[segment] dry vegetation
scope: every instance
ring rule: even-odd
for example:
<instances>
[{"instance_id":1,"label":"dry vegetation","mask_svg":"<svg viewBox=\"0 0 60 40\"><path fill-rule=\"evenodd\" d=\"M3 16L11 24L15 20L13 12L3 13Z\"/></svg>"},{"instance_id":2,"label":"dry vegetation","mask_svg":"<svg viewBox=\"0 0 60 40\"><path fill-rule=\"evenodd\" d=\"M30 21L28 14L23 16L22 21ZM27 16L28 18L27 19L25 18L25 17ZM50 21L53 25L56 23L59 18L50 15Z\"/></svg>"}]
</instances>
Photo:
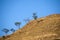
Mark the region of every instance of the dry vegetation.
<instances>
[{"instance_id":1,"label":"dry vegetation","mask_svg":"<svg viewBox=\"0 0 60 40\"><path fill-rule=\"evenodd\" d=\"M60 40L60 14L54 14L52 15L46 16L46 17L35 20L33 20L31 21L22 28L21 29L16 31L16 32L9 36L7 36L4 38L0 38L0 40Z\"/></svg>"}]
</instances>

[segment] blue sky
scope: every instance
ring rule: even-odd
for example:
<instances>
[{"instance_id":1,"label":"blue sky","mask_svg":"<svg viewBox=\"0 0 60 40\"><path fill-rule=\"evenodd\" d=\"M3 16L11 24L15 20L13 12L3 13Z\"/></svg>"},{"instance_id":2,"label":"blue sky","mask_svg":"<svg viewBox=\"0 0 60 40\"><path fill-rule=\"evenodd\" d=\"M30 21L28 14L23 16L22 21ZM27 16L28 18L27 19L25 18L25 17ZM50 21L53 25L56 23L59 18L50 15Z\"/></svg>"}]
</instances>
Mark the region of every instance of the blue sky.
<instances>
[{"instance_id":1,"label":"blue sky","mask_svg":"<svg viewBox=\"0 0 60 40\"><path fill-rule=\"evenodd\" d=\"M32 13L35 13L33 12L37 13L37 14L39 18L42 17L46 16L51 14L60 13L60 0L0 0L0 27L1 25L0 29L0 33L1 31L0 35L3 35L3 32L1 30L4 28L12 29L10 28L18 29L18 27L17 27L13 24L17 21L22 22L21 26L22 28L25 24L24 19L28 18L33 19L32 17Z\"/></svg>"}]
</instances>

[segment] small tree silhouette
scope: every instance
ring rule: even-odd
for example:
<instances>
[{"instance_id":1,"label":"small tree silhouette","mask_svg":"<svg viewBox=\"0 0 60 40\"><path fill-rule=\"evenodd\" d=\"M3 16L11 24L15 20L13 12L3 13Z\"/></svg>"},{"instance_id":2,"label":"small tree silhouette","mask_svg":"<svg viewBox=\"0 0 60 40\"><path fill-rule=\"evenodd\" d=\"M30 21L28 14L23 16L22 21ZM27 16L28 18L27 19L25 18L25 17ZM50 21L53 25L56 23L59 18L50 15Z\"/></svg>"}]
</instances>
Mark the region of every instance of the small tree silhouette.
<instances>
[{"instance_id":1,"label":"small tree silhouette","mask_svg":"<svg viewBox=\"0 0 60 40\"><path fill-rule=\"evenodd\" d=\"M33 17L36 21L37 17L36 13L33 13Z\"/></svg>"},{"instance_id":2,"label":"small tree silhouette","mask_svg":"<svg viewBox=\"0 0 60 40\"><path fill-rule=\"evenodd\" d=\"M5 32L6 36L8 35L6 34L10 31L9 30L5 28L1 31Z\"/></svg>"},{"instance_id":3,"label":"small tree silhouette","mask_svg":"<svg viewBox=\"0 0 60 40\"><path fill-rule=\"evenodd\" d=\"M11 28L13 29L10 29L10 31L15 32L15 29Z\"/></svg>"},{"instance_id":4,"label":"small tree silhouette","mask_svg":"<svg viewBox=\"0 0 60 40\"><path fill-rule=\"evenodd\" d=\"M20 30L20 28L21 22L15 22L15 25L19 27Z\"/></svg>"}]
</instances>

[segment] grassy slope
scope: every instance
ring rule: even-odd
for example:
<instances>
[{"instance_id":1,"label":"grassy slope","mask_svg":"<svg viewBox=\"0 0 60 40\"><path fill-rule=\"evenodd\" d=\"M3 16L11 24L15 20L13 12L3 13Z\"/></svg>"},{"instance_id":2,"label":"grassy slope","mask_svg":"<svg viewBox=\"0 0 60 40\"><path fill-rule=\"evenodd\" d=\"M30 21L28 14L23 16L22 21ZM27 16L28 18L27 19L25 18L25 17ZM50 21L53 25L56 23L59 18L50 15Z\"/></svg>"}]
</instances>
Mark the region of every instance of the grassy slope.
<instances>
[{"instance_id":1,"label":"grassy slope","mask_svg":"<svg viewBox=\"0 0 60 40\"><path fill-rule=\"evenodd\" d=\"M55 14L47 16L46 17L35 20L30 21L28 24L27 24L21 29L17 31L13 34L8 37L5 38L5 40L54 40L56 38L60 37L60 31L59 33L60 29L60 14Z\"/></svg>"}]
</instances>

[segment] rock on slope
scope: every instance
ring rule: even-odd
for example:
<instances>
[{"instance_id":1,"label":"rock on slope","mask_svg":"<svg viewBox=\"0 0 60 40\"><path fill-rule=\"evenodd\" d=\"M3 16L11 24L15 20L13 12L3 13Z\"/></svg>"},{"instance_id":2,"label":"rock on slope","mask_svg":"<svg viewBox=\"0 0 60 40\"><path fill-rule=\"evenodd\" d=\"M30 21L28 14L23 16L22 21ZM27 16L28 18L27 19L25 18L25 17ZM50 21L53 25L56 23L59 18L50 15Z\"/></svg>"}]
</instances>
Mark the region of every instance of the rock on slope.
<instances>
[{"instance_id":1,"label":"rock on slope","mask_svg":"<svg viewBox=\"0 0 60 40\"><path fill-rule=\"evenodd\" d=\"M38 19L40 18L36 19L38 20L33 20L31 21L22 28L14 33L8 37L4 37L6 38L3 40L60 40L60 14L54 14L52 15L47 16L43 18ZM3 38L2 37L2 39L3 39Z\"/></svg>"}]
</instances>

